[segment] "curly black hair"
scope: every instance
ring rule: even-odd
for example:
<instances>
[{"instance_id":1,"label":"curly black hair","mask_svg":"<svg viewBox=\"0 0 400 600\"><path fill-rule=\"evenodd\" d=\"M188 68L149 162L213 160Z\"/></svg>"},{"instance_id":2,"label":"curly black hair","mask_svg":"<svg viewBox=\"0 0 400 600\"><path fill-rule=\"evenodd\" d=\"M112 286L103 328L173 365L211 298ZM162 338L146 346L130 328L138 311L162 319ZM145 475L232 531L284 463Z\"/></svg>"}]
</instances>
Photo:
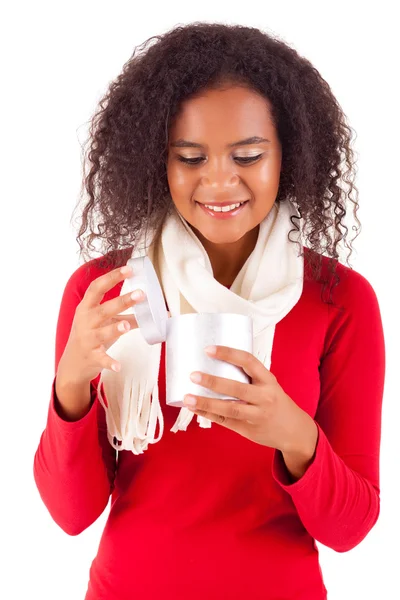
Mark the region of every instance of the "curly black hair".
<instances>
[{"instance_id":1,"label":"curly black hair","mask_svg":"<svg viewBox=\"0 0 400 600\"><path fill-rule=\"evenodd\" d=\"M276 203L291 199L300 211L301 221L293 224L296 230L301 226L311 270L306 269L305 276L321 277L322 253L329 257L330 272L334 275L339 261L338 244L343 240L348 251L347 266L352 252L352 243L362 229L358 216L358 190L354 184L355 164L351 143L352 131L341 108L327 83L312 64L283 41L255 27L197 22L186 25L180 25L161 35L153 36L136 48L119 75L109 86L90 122L89 134L83 165L83 175L80 199L87 193L88 197L83 208L77 240L84 260L91 259L95 241L99 242L104 265L114 268L127 261L136 238L147 227L154 227L159 232L172 204L167 178L168 133L172 121L179 111L181 103L204 89L217 88L226 83L245 85L267 98L272 106L272 118L282 145L282 169ZM356 225L352 227L356 233L352 241L347 241L348 228L345 223L347 201L352 203ZM336 273L334 286L340 281Z\"/></svg>"}]
</instances>

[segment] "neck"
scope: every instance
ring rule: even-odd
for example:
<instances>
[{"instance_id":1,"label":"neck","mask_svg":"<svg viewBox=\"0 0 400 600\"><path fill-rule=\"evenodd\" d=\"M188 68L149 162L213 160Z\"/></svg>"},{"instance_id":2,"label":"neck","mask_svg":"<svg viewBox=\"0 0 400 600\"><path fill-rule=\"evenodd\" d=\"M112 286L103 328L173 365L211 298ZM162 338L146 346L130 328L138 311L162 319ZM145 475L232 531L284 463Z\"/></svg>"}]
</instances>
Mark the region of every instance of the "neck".
<instances>
[{"instance_id":1,"label":"neck","mask_svg":"<svg viewBox=\"0 0 400 600\"><path fill-rule=\"evenodd\" d=\"M224 244L216 244L204 238L200 232L196 230L196 234L199 238L209 257L212 266L214 278L221 284L230 287L256 245L259 230L259 226L257 226L236 242Z\"/></svg>"}]
</instances>

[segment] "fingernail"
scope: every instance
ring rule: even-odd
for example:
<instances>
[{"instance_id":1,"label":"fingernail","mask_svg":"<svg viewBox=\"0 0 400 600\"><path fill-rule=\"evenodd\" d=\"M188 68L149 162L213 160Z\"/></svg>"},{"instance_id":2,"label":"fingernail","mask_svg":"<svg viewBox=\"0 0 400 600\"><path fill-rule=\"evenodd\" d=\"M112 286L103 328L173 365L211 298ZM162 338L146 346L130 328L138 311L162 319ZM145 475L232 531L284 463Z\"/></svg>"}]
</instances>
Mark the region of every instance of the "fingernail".
<instances>
[{"instance_id":1,"label":"fingernail","mask_svg":"<svg viewBox=\"0 0 400 600\"><path fill-rule=\"evenodd\" d=\"M217 350L216 346L209 346L205 348L205 352L208 354L213 355L215 355Z\"/></svg>"},{"instance_id":2,"label":"fingernail","mask_svg":"<svg viewBox=\"0 0 400 600\"><path fill-rule=\"evenodd\" d=\"M134 300L139 300L143 298L144 296L144 292L141 290L136 290L132 292L131 297Z\"/></svg>"},{"instance_id":3,"label":"fingernail","mask_svg":"<svg viewBox=\"0 0 400 600\"><path fill-rule=\"evenodd\" d=\"M128 274L132 272L132 271L131 267L127 266L123 266L120 270L121 273L125 275L126 274Z\"/></svg>"},{"instance_id":4,"label":"fingernail","mask_svg":"<svg viewBox=\"0 0 400 600\"><path fill-rule=\"evenodd\" d=\"M127 331L130 329L130 324L127 322L122 322L118 324L118 330L122 332Z\"/></svg>"},{"instance_id":5,"label":"fingernail","mask_svg":"<svg viewBox=\"0 0 400 600\"><path fill-rule=\"evenodd\" d=\"M120 365L118 364L113 364L111 368L116 372L119 372L120 370Z\"/></svg>"},{"instance_id":6,"label":"fingernail","mask_svg":"<svg viewBox=\"0 0 400 600\"><path fill-rule=\"evenodd\" d=\"M184 403L185 405L194 406L196 405L196 399L195 397L190 395L186 395L184 398Z\"/></svg>"},{"instance_id":7,"label":"fingernail","mask_svg":"<svg viewBox=\"0 0 400 600\"><path fill-rule=\"evenodd\" d=\"M190 377L191 381L195 383L200 383L201 379L201 374L197 372L195 372L190 375Z\"/></svg>"}]
</instances>

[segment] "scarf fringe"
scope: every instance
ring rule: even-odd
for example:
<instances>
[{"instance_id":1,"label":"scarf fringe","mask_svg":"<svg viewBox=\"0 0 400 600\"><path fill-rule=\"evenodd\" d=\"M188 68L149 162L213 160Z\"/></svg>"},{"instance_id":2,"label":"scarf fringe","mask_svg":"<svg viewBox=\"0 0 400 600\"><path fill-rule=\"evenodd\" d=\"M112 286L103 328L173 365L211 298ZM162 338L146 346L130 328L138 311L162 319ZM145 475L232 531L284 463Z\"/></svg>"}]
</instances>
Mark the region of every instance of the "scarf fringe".
<instances>
[{"instance_id":1,"label":"scarf fringe","mask_svg":"<svg viewBox=\"0 0 400 600\"><path fill-rule=\"evenodd\" d=\"M180 411L177 419L170 431L175 433L179 430L186 431L188 426L191 422L193 418L195 413L191 412L187 407L182 407ZM197 422L201 428L211 428L213 422L197 414Z\"/></svg>"},{"instance_id":2,"label":"scarf fringe","mask_svg":"<svg viewBox=\"0 0 400 600\"><path fill-rule=\"evenodd\" d=\"M135 454L141 454L147 449L149 444L157 443L162 437L164 430L164 420L159 399L158 378L161 356L161 344L153 346L144 363L140 363L141 353L137 356L136 361L140 367L143 377L130 368L131 364L129 349L129 334L137 339L139 344L146 344L141 338L141 334L137 330L128 333L115 344L112 353L115 359L119 359L122 365L120 373L115 373L105 369L101 371L97 392L99 400L105 411L109 443L117 450L130 450ZM155 437L157 422L159 426L159 434ZM104 391L104 399L101 388L102 384Z\"/></svg>"}]
</instances>

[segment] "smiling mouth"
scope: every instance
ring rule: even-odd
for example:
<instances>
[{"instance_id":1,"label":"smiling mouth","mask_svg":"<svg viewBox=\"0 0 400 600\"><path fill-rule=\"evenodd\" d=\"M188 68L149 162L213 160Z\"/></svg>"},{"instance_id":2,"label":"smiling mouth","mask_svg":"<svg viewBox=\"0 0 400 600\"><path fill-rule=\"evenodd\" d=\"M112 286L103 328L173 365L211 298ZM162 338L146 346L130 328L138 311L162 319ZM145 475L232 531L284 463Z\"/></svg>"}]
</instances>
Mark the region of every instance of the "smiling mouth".
<instances>
[{"instance_id":1,"label":"smiling mouth","mask_svg":"<svg viewBox=\"0 0 400 600\"><path fill-rule=\"evenodd\" d=\"M238 209L242 206L248 202L248 200L241 201L234 203L223 203L215 204L217 203L210 204L195 202L206 209L216 213L226 213L234 211Z\"/></svg>"},{"instance_id":2,"label":"smiling mouth","mask_svg":"<svg viewBox=\"0 0 400 600\"><path fill-rule=\"evenodd\" d=\"M233 203L205 204L195 201L201 211L212 219L219 221L224 220L229 220L235 218L243 212L246 211L247 204L249 203L249 200Z\"/></svg>"}]
</instances>

